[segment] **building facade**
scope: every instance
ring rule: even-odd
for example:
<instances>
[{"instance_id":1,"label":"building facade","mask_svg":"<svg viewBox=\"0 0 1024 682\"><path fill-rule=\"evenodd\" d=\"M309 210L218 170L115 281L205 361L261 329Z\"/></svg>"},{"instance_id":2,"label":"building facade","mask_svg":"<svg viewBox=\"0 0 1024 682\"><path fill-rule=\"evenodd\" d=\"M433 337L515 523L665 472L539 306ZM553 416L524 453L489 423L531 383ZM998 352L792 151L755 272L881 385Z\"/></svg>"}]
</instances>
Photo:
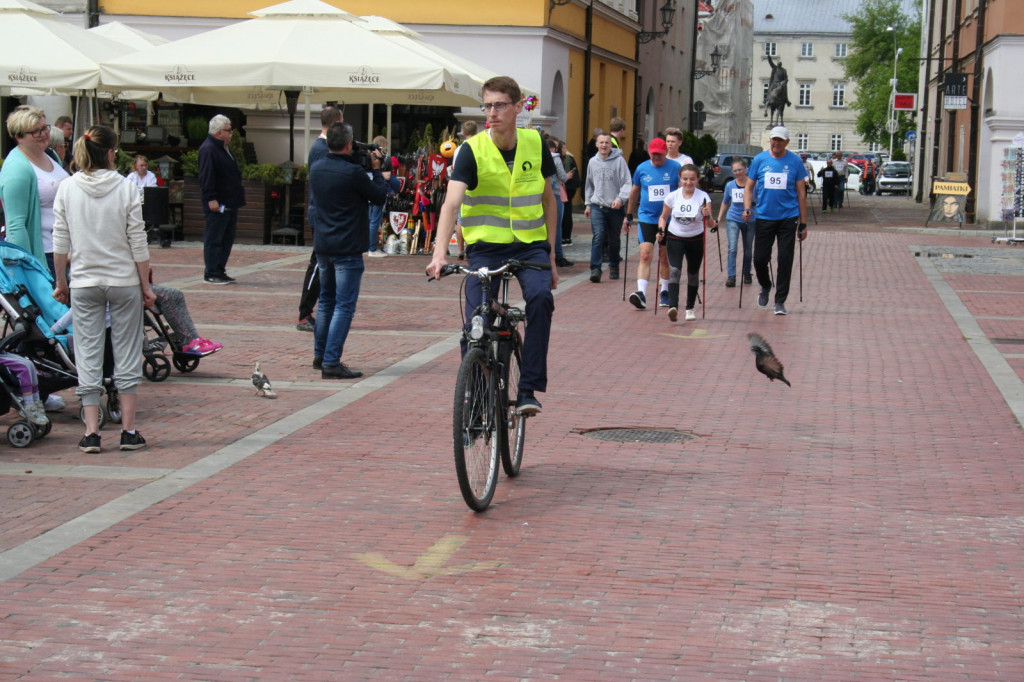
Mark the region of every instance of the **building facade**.
<instances>
[{"instance_id":1,"label":"building facade","mask_svg":"<svg viewBox=\"0 0 1024 682\"><path fill-rule=\"evenodd\" d=\"M1001 225L1007 210L1013 210L1015 195L1021 196L1013 177L1017 158L1024 153L1024 93L1020 86L1020 66L1024 61L1024 3L1001 0L925 0L922 21L922 61L918 141L920 153L917 157L915 195L919 202L929 199L932 180L965 179L973 191L968 197L966 212L968 221L987 226Z\"/></svg>"},{"instance_id":2,"label":"building facade","mask_svg":"<svg viewBox=\"0 0 1024 682\"><path fill-rule=\"evenodd\" d=\"M856 111L852 107L853 85L845 75L845 59L850 50L851 28L842 15L855 10L848 0L818 0L811 2L792 0L754 0L754 37L752 90L751 143L766 146L770 117L764 106L771 75L770 57L776 63L781 63L788 73L788 98L791 104L783 113L785 124L791 132L790 149L796 151L826 152L839 150L853 152L875 151L855 132Z\"/></svg>"},{"instance_id":3,"label":"building facade","mask_svg":"<svg viewBox=\"0 0 1024 682\"><path fill-rule=\"evenodd\" d=\"M695 114L704 113L702 117L694 116L694 131L696 135L711 134L721 146L730 145L736 148L750 143L752 107L751 98L754 57L753 50L753 5L750 0L717 0L707 16L702 16L697 34L694 103Z\"/></svg>"},{"instance_id":4,"label":"building facade","mask_svg":"<svg viewBox=\"0 0 1024 682\"><path fill-rule=\"evenodd\" d=\"M643 29L638 36L638 64L637 91L634 129L637 136L647 141L669 127L688 128L688 115L692 99L692 83L691 74L697 14L697 0L688 0L675 5L671 26L665 31L661 9L667 4L660 0L637 0L638 19Z\"/></svg>"}]
</instances>

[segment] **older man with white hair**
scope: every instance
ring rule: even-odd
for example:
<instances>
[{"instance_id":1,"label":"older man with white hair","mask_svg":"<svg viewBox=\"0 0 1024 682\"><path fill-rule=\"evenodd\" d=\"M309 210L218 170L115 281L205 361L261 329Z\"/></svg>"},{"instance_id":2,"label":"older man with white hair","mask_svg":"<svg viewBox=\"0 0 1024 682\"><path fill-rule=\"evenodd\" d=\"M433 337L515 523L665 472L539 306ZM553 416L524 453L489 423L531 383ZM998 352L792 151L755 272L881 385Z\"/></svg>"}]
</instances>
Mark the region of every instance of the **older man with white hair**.
<instances>
[{"instance_id":1,"label":"older man with white hair","mask_svg":"<svg viewBox=\"0 0 1024 682\"><path fill-rule=\"evenodd\" d=\"M769 149L755 156L749 168L743 199L744 205L743 219L748 222L752 214L753 197L757 196L756 235L753 258L753 265L761 288L757 302L758 308L767 309L772 283L770 268L773 242L778 241L778 267L775 282L775 315L787 315L785 302L788 297L796 240L803 241L806 236L806 170L800 157L787 150L790 136L787 127L775 126L769 133Z\"/></svg>"},{"instance_id":2,"label":"older man with white hair","mask_svg":"<svg viewBox=\"0 0 1024 682\"><path fill-rule=\"evenodd\" d=\"M199 151L199 179L201 198L206 224L204 235L204 281L213 284L230 284L236 281L226 274L226 267L234 242L239 209L246 204L240 168L228 148L232 132L232 123L228 117L218 114L209 121L209 137L201 144Z\"/></svg>"}]
</instances>

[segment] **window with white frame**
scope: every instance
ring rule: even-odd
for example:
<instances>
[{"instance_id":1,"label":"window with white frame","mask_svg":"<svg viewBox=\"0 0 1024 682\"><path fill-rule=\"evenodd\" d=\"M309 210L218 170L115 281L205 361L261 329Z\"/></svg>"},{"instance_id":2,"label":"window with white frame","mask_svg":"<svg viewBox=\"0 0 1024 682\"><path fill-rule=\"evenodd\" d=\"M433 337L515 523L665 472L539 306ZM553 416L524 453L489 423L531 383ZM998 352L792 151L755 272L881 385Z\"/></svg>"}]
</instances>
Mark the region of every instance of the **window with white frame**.
<instances>
[{"instance_id":1,"label":"window with white frame","mask_svg":"<svg viewBox=\"0 0 1024 682\"><path fill-rule=\"evenodd\" d=\"M842 134L832 134L830 137L830 151L842 151L843 147L843 138Z\"/></svg>"},{"instance_id":2,"label":"window with white frame","mask_svg":"<svg viewBox=\"0 0 1024 682\"><path fill-rule=\"evenodd\" d=\"M832 89L832 107L846 107L845 94L845 83L834 83Z\"/></svg>"},{"instance_id":3,"label":"window with white frame","mask_svg":"<svg viewBox=\"0 0 1024 682\"><path fill-rule=\"evenodd\" d=\"M811 106L811 84L805 83L801 83L799 85L798 106Z\"/></svg>"},{"instance_id":4,"label":"window with white frame","mask_svg":"<svg viewBox=\"0 0 1024 682\"><path fill-rule=\"evenodd\" d=\"M835 43L835 58L846 58L847 54L848 44L846 43Z\"/></svg>"},{"instance_id":5,"label":"window with white frame","mask_svg":"<svg viewBox=\"0 0 1024 682\"><path fill-rule=\"evenodd\" d=\"M796 136L796 145L798 150L807 150L809 146L809 138L808 134L804 133L798 133Z\"/></svg>"},{"instance_id":6,"label":"window with white frame","mask_svg":"<svg viewBox=\"0 0 1024 682\"><path fill-rule=\"evenodd\" d=\"M766 104L768 100L769 89L770 83L766 81L763 84L763 89L762 104Z\"/></svg>"},{"instance_id":7,"label":"window with white frame","mask_svg":"<svg viewBox=\"0 0 1024 682\"><path fill-rule=\"evenodd\" d=\"M773 42L765 42L765 55L773 57L777 56L777 43Z\"/></svg>"},{"instance_id":8,"label":"window with white frame","mask_svg":"<svg viewBox=\"0 0 1024 682\"><path fill-rule=\"evenodd\" d=\"M868 152L875 153L881 151L881 145L876 142L869 142L868 145Z\"/></svg>"},{"instance_id":9,"label":"window with white frame","mask_svg":"<svg viewBox=\"0 0 1024 682\"><path fill-rule=\"evenodd\" d=\"M811 58L814 56L813 49L813 43L809 42L803 42L801 45L801 58Z\"/></svg>"}]
</instances>

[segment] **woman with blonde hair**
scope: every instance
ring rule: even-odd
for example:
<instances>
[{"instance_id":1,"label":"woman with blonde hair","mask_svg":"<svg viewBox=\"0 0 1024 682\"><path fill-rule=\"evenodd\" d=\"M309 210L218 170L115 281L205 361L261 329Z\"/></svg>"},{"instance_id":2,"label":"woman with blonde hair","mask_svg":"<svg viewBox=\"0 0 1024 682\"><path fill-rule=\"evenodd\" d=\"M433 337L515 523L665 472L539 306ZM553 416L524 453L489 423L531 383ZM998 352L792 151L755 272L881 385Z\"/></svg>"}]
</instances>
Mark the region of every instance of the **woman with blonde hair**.
<instances>
[{"instance_id":1,"label":"woman with blonde hair","mask_svg":"<svg viewBox=\"0 0 1024 682\"><path fill-rule=\"evenodd\" d=\"M133 171L127 175L128 180L138 189L140 196L144 195L144 188L158 186L158 181L155 175L148 170L149 162L148 158L141 154L137 154L134 159L133 164Z\"/></svg>"},{"instance_id":2,"label":"woman with blonde hair","mask_svg":"<svg viewBox=\"0 0 1024 682\"><path fill-rule=\"evenodd\" d=\"M141 198L137 189L114 169L118 142L117 134L107 126L92 126L74 144L74 162L78 172L58 189L54 207L54 252L56 271L55 299L71 305L75 332L75 359L79 383L76 391L82 401L87 431L78 446L85 453L100 453L99 419L105 335L105 316L109 311L111 340L114 358L114 383L120 395L122 414L121 450L136 450L146 446L146 440L134 429L138 386L142 378L143 306L152 306L156 299L150 285L150 258L141 210ZM70 296L67 268L70 259L70 281L75 295Z\"/></svg>"},{"instance_id":3,"label":"woman with blonde hair","mask_svg":"<svg viewBox=\"0 0 1024 682\"><path fill-rule=\"evenodd\" d=\"M0 197L6 214L6 240L25 249L41 262L46 262L52 274L54 270L52 238L54 200L59 185L69 176L62 166L62 162L49 147L51 126L47 123L44 110L29 106L18 106L7 118L7 130L18 146L9 153L0 172Z\"/></svg>"}]
</instances>

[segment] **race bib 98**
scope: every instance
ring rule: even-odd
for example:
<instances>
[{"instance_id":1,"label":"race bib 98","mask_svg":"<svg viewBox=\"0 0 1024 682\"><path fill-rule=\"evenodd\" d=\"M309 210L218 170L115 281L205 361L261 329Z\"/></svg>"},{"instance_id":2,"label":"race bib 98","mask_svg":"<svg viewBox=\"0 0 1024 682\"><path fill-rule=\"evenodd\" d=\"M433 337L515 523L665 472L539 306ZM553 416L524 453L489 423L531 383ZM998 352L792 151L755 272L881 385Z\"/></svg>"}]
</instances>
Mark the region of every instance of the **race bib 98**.
<instances>
[{"instance_id":1,"label":"race bib 98","mask_svg":"<svg viewBox=\"0 0 1024 682\"><path fill-rule=\"evenodd\" d=\"M650 185L648 188L648 201L653 202L663 202L669 193L669 185Z\"/></svg>"}]
</instances>

